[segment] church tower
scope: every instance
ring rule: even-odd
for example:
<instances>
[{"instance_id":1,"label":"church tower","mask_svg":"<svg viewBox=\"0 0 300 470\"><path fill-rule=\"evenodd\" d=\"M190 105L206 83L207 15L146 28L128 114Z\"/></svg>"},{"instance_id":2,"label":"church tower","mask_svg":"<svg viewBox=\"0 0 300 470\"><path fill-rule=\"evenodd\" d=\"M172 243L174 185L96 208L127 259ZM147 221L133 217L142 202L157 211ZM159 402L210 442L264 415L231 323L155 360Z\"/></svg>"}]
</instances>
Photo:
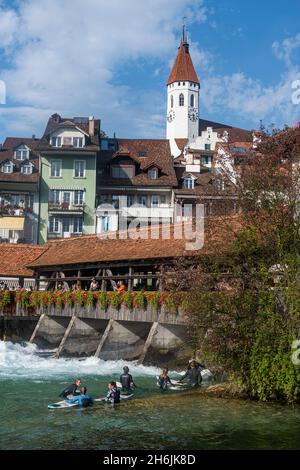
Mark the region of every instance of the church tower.
<instances>
[{"instance_id":1,"label":"church tower","mask_svg":"<svg viewBox=\"0 0 300 470\"><path fill-rule=\"evenodd\" d=\"M195 70L189 51L189 46L186 35L185 28L183 26L183 33L175 62L168 80L167 87L167 140L180 139L187 139L191 142L195 141L199 133L199 99L200 83Z\"/></svg>"}]
</instances>

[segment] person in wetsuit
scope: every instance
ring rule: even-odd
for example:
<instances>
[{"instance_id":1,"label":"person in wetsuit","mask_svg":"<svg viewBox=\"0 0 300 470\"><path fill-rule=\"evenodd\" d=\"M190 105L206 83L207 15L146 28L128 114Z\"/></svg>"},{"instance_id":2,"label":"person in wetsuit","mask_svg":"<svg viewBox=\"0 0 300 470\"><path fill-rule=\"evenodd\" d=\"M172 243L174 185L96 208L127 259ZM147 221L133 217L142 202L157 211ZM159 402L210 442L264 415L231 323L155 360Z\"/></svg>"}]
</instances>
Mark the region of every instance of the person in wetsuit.
<instances>
[{"instance_id":1,"label":"person in wetsuit","mask_svg":"<svg viewBox=\"0 0 300 470\"><path fill-rule=\"evenodd\" d=\"M106 399L105 398L106 403L117 404L115 403L120 403L120 392L117 388L116 382L113 381L109 383L108 386L109 391L108 391Z\"/></svg>"},{"instance_id":2,"label":"person in wetsuit","mask_svg":"<svg viewBox=\"0 0 300 470\"><path fill-rule=\"evenodd\" d=\"M189 385L193 387L197 387L201 385L202 379L201 373L201 369L196 361L197 360L192 360L189 364L188 368L185 374L180 380L179 382L181 382L186 381Z\"/></svg>"},{"instance_id":3,"label":"person in wetsuit","mask_svg":"<svg viewBox=\"0 0 300 470\"><path fill-rule=\"evenodd\" d=\"M70 396L74 396L79 395L81 394L80 390L81 380L82 379L78 378L76 379L75 379L74 383L73 383L64 389L59 396L66 399L67 398Z\"/></svg>"},{"instance_id":4,"label":"person in wetsuit","mask_svg":"<svg viewBox=\"0 0 300 470\"><path fill-rule=\"evenodd\" d=\"M131 374L129 374L129 369L126 365L123 369L123 373L120 377L120 381L122 385L122 391L127 392L127 393L132 391L136 386L134 382Z\"/></svg>"},{"instance_id":5,"label":"person in wetsuit","mask_svg":"<svg viewBox=\"0 0 300 470\"><path fill-rule=\"evenodd\" d=\"M161 390L165 391L167 390L169 385L173 385L168 375L168 368L164 368L158 378L158 384Z\"/></svg>"},{"instance_id":6,"label":"person in wetsuit","mask_svg":"<svg viewBox=\"0 0 300 470\"><path fill-rule=\"evenodd\" d=\"M202 364L194 359L190 359L189 361L188 368L186 369L190 369L191 367L191 365L194 361L196 365L196 368L197 366L200 370L201 372L202 370L206 369L206 366L203 364Z\"/></svg>"},{"instance_id":7,"label":"person in wetsuit","mask_svg":"<svg viewBox=\"0 0 300 470\"><path fill-rule=\"evenodd\" d=\"M78 395L71 399L67 399L66 402L70 404L76 403L77 404L80 406L85 407L89 406L93 404L93 398L88 395L86 395L87 389L86 387L82 387L80 390L80 395Z\"/></svg>"}]
</instances>

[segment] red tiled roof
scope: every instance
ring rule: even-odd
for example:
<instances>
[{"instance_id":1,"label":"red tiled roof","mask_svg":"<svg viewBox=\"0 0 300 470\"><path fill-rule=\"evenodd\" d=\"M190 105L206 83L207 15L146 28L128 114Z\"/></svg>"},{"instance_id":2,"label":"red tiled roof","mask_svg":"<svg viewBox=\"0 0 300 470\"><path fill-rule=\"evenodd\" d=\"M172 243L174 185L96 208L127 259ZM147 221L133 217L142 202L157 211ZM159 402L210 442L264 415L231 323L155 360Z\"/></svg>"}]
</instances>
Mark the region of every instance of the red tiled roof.
<instances>
[{"instance_id":1,"label":"red tiled roof","mask_svg":"<svg viewBox=\"0 0 300 470\"><path fill-rule=\"evenodd\" d=\"M55 131L64 127L76 127L82 130L84 133L89 134L89 118L63 118L57 114L53 114L49 119L43 136L40 141L38 149L43 151L48 150L54 150L59 152L63 152L66 148L65 146L53 149L49 142L49 136ZM100 144L100 133L101 121L98 119L94 119L94 135L87 137L86 144L83 148L79 148L69 147L74 151L78 153L83 150L90 150L95 151L99 150Z\"/></svg>"},{"instance_id":2,"label":"red tiled roof","mask_svg":"<svg viewBox=\"0 0 300 470\"><path fill-rule=\"evenodd\" d=\"M190 81L195 83L200 84L199 80L197 75L190 55L189 50L188 44L181 41L174 65L171 72L167 83L168 85L176 81Z\"/></svg>"},{"instance_id":3,"label":"red tiled roof","mask_svg":"<svg viewBox=\"0 0 300 470\"><path fill-rule=\"evenodd\" d=\"M5 140L0 151L0 164L1 164L8 160L12 161L15 167L13 173L6 173L0 172L0 181L5 183L9 182L16 183L34 183L38 182L39 176L39 159L37 151L36 152L40 140L35 138L29 138L9 137L5 139ZM15 159L14 153L16 148L23 144L24 144L30 149L29 160L33 165L33 174L24 174L20 172L20 167L25 161L19 161Z\"/></svg>"},{"instance_id":4,"label":"red tiled roof","mask_svg":"<svg viewBox=\"0 0 300 470\"><path fill-rule=\"evenodd\" d=\"M173 159L170 148L169 141L165 139L117 139L118 148L117 152L105 151L99 152L97 165L98 169L102 169L102 175L97 177L97 186L115 186L120 184L123 186L177 186L177 181L173 164ZM117 180L111 177L109 173L109 166L112 161L118 157L126 157L130 157L138 166L138 172L133 178L129 179ZM151 165L156 166L161 170L158 178L154 180L149 179L146 171Z\"/></svg>"},{"instance_id":5,"label":"red tiled roof","mask_svg":"<svg viewBox=\"0 0 300 470\"><path fill-rule=\"evenodd\" d=\"M246 130L228 125L211 121L200 119L199 122L199 134L200 136L202 131L206 131L207 127L212 127L214 131L218 133L220 136L223 135L224 131L228 132L228 143L237 142L253 142L253 131Z\"/></svg>"},{"instance_id":6,"label":"red tiled roof","mask_svg":"<svg viewBox=\"0 0 300 470\"><path fill-rule=\"evenodd\" d=\"M17 277L21 276L28 277L33 277L33 271L26 266L29 264L44 252L45 248L40 246L35 245L19 244L6 244L1 243L0 246L0 276L13 277Z\"/></svg>"},{"instance_id":7,"label":"red tiled roof","mask_svg":"<svg viewBox=\"0 0 300 470\"><path fill-rule=\"evenodd\" d=\"M95 235L90 235L54 241L49 242L44 251L39 258L28 264L33 268L49 268L53 266L76 265L101 262L112 263L110 262L134 260L133 261L150 259L153 260L178 258L184 256L192 256L197 255L197 251L186 251L186 238L175 239L174 234L174 229L177 225L171 225L170 230L171 235L169 239L162 239L162 234L161 227L151 228L152 238L150 237L149 228L142 229L143 234L146 230L147 239L143 238L135 239L132 238L120 239L120 233L115 233L115 238L109 239L107 234L103 236ZM213 246L220 241L223 245L222 236L228 241L230 237L224 237L223 224L228 224L237 231L241 221L236 217L222 219L218 218L205 219L205 244L203 249L199 253L208 253ZM155 239L152 232L158 232Z\"/></svg>"},{"instance_id":8,"label":"red tiled roof","mask_svg":"<svg viewBox=\"0 0 300 470\"><path fill-rule=\"evenodd\" d=\"M180 181L179 188L175 190L175 195L191 195L203 198L213 196L225 198L229 196L236 196L236 189L232 183L226 178L223 178L222 175L216 175L207 168L205 167L201 167L201 172L199 173L187 172L185 166L178 166L176 169L177 178ZM183 178L191 173L195 178L195 184L193 189L188 189L183 186ZM225 184L225 189L218 189L217 185L215 184L216 180L221 180L219 179L223 179Z\"/></svg>"}]
</instances>

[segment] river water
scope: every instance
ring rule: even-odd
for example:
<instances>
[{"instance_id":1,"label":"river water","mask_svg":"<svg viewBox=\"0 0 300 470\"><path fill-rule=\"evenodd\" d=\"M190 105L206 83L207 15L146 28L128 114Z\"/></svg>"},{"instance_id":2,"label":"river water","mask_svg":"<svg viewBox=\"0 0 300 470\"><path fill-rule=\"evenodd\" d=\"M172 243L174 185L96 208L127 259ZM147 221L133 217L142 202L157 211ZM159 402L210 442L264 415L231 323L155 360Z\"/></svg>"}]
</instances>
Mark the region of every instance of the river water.
<instances>
[{"instance_id":1,"label":"river water","mask_svg":"<svg viewBox=\"0 0 300 470\"><path fill-rule=\"evenodd\" d=\"M35 346L0 342L0 377L2 393L0 412L0 449L136 449L159 450L168 449L183 450L206 449L300 449L300 407L295 408L273 404L264 404L240 400L230 400L200 396L197 392L177 391L160 392L156 385L155 377L159 371L153 367L138 366L134 363L127 363L138 387L133 399L115 406L100 404L84 409L48 410L47 404L59 400L58 396L62 389L77 376L81 378L89 393L94 397L105 396L107 381L118 378L125 363L121 361L103 361L94 358L82 359L53 359L47 351L38 351ZM170 378L179 378L174 371Z\"/></svg>"}]
</instances>

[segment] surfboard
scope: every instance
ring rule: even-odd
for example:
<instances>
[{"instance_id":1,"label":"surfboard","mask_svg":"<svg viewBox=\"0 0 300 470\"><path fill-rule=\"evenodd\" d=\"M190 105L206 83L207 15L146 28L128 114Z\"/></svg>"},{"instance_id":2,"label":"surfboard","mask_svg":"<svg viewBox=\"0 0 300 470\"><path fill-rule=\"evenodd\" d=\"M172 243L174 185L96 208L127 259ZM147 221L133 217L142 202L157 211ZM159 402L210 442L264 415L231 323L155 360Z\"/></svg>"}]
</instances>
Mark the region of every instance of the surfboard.
<instances>
[{"instance_id":1,"label":"surfboard","mask_svg":"<svg viewBox=\"0 0 300 470\"><path fill-rule=\"evenodd\" d=\"M213 377L213 376L212 372L208 369L205 369L201 370L201 375L203 380L206 380L212 377ZM178 373L181 375L183 375L186 373L183 371ZM176 383L176 380L172 380L172 382Z\"/></svg>"},{"instance_id":2,"label":"surfboard","mask_svg":"<svg viewBox=\"0 0 300 470\"><path fill-rule=\"evenodd\" d=\"M61 409L70 408L78 406L78 403L74 403L70 404L65 402L67 401L64 400L62 401L50 404L48 404L48 409Z\"/></svg>"},{"instance_id":3,"label":"surfboard","mask_svg":"<svg viewBox=\"0 0 300 470\"><path fill-rule=\"evenodd\" d=\"M203 369L201 372L202 379L205 380L209 379L209 378L213 377L213 376L212 372L208 369Z\"/></svg>"},{"instance_id":4,"label":"surfboard","mask_svg":"<svg viewBox=\"0 0 300 470\"><path fill-rule=\"evenodd\" d=\"M58 402L50 404L48 404L48 409L63 409L77 407L82 407L77 403L68 404L64 399L63 401ZM131 399L134 395L135 394L123 395L121 394L119 399L123 401ZM102 398L95 399L92 401L99 403L99 402L103 402L104 403L106 399L106 397L104 397Z\"/></svg>"},{"instance_id":5,"label":"surfboard","mask_svg":"<svg viewBox=\"0 0 300 470\"><path fill-rule=\"evenodd\" d=\"M119 383L117 380L116 384L118 389L122 389L123 387L120 381ZM130 389L133 390L134 390L134 388Z\"/></svg>"},{"instance_id":6,"label":"surfboard","mask_svg":"<svg viewBox=\"0 0 300 470\"><path fill-rule=\"evenodd\" d=\"M168 383L167 390L181 390L187 385L182 383L177 380L170 379L173 385L169 385ZM157 386L159 386L159 376L156 376L157 380Z\"/></svg>"},{"instance_id":7,"label":"surfboard","mask_svg":"<svg viewBox=\"0 0 300 470\"><path fill-rule=\"evenodd\" d=\"M130 399L135 395L133 394L126 395L120 394L120 395L120 400L125 401ZM100 402L105 403L106 397L101 398L95 399L94 398L94 402Z\"/></svg>"}]
</instances>

